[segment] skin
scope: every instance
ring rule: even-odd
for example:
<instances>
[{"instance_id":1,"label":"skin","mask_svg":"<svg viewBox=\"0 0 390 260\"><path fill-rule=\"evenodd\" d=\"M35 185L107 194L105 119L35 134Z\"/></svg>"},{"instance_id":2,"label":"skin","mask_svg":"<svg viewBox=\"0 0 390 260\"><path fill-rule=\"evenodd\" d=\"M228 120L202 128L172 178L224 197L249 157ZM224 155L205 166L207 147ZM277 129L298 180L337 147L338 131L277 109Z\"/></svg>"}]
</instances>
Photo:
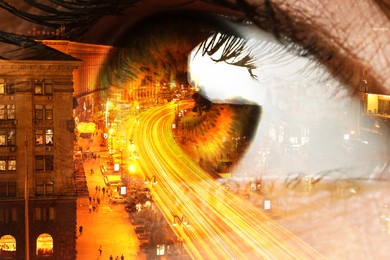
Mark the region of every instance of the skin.
<instances>
[{"instance_id":1,"label":"skin","mask_svg":"<svg viewBox=\"0 0 390 260\"><path fill-rule=\"evenodd\" d=\"M324 64L338 77L349 84L353 90L358 88L363 80L367 80L370 92L385 93L390 94L390 68L389 64L390 50L390 39L389 10L384 4L386 0L330 0L326 1L314 0L270 0L274 16L262 16L258 18L252 18L253 23L271 25L276 27L264 26L267 31L277 31L280 35L286 34L302 45L312 47L311 54ZM195 1L179 8L192 8L206 10L216 10L223 13L243 17L255 10L259 13L263 13L266 9L263 1L248 0L246 4L242 4L242 1L227 1L232 6L222 7L215 1ZM375 198L380 203L383 198L389 198L386 189L379 189L374 191L370 190L359 193L359 212L356 216L364 219L359 223L365 223L371 221L377 221L380 211L379 206L375 204ZM32 26L7 14L0 17L0 30L15 30L23 34ZM102 27L105 23L103 18L96 26L91 28L91 34L83 35L83 40L103 40L108 33L112 33L111 28ZM385 255L388 248L377 248L375 241L367 244L367 251ZM153 1L158 4L159 8L170 7L179 1L174 0L168 1L157 1ZM139 8L126 11L130 14L134 14L142 10L149 12L156 10L142 4ZM129 15L124 18L117 17L115 20L119 25L123 19L128 19ZM337 202L333 201L323 207L332 208ZM344 68L350 69L350 74L343 73ZM241 2L240 9L233 5L237 2ZM310 39L315 39L315 48L311 43ZM361 209L363 203L367 210ZM97 27L99 34L95 35ZM256 9L253 5L259 5ZM339 227L344 225L340 222ZM349 206L353 204L345 204Z\"/></svg>"},{"instance_id":2,"label":"skin","mask_svg":"<svg viewBox=\"0 0 390 260\"><path fill-rule=\"evenodd\" d=\"M295 22L290 26L300 33L304 30L307 35L319 37L317 42L324 41L327 50L335 51L337 54L335 58L346 59L345 63L350 63L351 59L357 68L353 73L363 74L363 69L366 78L370 80L372 84L370 87L375 91L389 93L390 91L390 68L389 64L390 44L390 30L389 9L381 6L387 1L361 0L356 1L348 0L341 0L319 1L310 0L304 1L289 0L283 1L273 0L272 4ZM281 16L281 24L287 20ZM251 0L251 5L260 2ZM305 44L305 39L300 40Z\"/></svg>"}]
</instances>

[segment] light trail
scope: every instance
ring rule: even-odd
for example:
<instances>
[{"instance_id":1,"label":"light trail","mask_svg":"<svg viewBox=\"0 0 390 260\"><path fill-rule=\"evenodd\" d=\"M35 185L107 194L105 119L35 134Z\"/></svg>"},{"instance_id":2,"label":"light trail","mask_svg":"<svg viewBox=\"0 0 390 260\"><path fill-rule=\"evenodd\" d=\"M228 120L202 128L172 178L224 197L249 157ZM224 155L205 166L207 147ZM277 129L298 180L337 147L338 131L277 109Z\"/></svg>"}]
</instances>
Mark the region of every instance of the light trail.
<instances>
[{"instance_id":1,"label":"light trail","mask_svg":"<svg viewBox=\"0 0 390 260\"><path fill-rule=\"evenodd\" d=\"M186 215L192 225L173 227L177 235L183 239L186 250L193 259L247 259L251 258L260 259L324 259L324 257L293 234L274 222L260 210L251 205L231 192L222 190L220 184L206 173L183 152L174 139L171 128L174 120L175 106L171 103L150 109L141 115L139 125L135 126L130 125L127 131L131 132L138 149L141 158L138 163L144 174L150 177L154 175L158 181L158 185L153 186L152 191L156 203L167 220L173 219L174 215L181 216ZM186 104L180 105L183 109Z\"/></svg>"}]
</instances>

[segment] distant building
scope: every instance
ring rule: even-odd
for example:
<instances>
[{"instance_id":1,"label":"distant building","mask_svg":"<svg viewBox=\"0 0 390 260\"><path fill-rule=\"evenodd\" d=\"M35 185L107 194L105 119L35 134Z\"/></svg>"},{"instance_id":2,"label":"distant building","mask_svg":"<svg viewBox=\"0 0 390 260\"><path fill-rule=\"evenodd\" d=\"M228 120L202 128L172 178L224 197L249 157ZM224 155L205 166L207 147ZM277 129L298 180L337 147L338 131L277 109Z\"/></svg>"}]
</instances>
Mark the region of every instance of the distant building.
<instances>
[{"instance_id":1,"label":"distant building","mask_svg":"<svg viewBox=\"0 0 390 260\"><path fill-rule=\"evenodd\" d=\"M0 43L0 113L0 259L25 259L27 249L31 259L76 259L76 198L73 161L74 123L72 116L73 110L73 72L81 61L39 43L34 45L21 47Z\"/></svg>"}]
</instances>

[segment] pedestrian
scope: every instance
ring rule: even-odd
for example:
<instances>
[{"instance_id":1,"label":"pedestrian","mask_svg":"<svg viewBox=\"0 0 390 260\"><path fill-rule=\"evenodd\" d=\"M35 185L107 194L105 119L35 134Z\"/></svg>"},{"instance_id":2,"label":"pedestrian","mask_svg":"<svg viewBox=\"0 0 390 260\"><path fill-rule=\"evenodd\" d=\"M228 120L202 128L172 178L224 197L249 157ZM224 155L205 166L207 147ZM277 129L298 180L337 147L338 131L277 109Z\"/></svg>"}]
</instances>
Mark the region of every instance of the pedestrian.
<instances>
[{"instance_id":1,"label":"pedestrian","mask_svg":"<svg viewBox=\"0 0 390 260\"><path fill-rule=\"evenodd\" d=\"M105 193L105 187L103 187L102 190L103 196Z\"/></svg>"},{"instance_id":2,"label":"pedestrian","mask_svg":"<svg viewBox=\"0 0 390 260\"><path fill-rule=\"evenodd\" d=\"M109 258L111 260L113 260L113 256L111 254Z\"/></svg>"},{"instance_id":3,"label":"pedestrian","mask_svg":"<svg viewBox=\"0 0 390 260\"><path fill-rule=\"evenodd\" d=\"M102 246L101 244L98 250L99 250L99 254L101 257L102 253Z\"/></svg>"},{"instance_id":4,"label":"pedestrian","mask_svg":"<svg viewBox=\"0 0 390 260\"><path fill-rule=\"evenodd\" d=\"M79 229L80 236L82 234L83 230L83 226L80 226Z\"/></svg>"},{"instance_id":5,"label":"pedestrian","mask_svg":"<svg viewBox=\"0 0 390 260\"><path fill-rule=\"evenodd\" d=\"M121 260L124 260L124 257L122 253L121 258Z\"/></svg>"},{"instance_id":6,"label":"pedestrian","mask_svg":"<svg viewBox=\"0 0 390 260\"><path fill-rule=\"evenodd\" d=\"M89 213L93 212L92 211L92 204L89 204Z\"/></svg>"},{"instance_id":7,"label":"pedestrian","mask_svg":"<svg viewBox=\"0 0 390 260\"><path fill-rule=\"evenodd\" d=\"M120 257L116 256L115 260L119 260L119 258Z\"/></svg>"}]
</instances>

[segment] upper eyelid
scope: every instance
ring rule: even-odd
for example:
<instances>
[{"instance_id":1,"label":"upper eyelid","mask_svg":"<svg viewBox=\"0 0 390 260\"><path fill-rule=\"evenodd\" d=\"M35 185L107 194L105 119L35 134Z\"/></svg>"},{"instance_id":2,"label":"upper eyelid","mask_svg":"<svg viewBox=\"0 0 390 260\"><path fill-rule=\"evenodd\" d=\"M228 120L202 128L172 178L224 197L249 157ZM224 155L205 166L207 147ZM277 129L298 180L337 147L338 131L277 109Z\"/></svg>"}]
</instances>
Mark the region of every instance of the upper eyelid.
<instances>
[{"instance_id":1,"label":"upper eyelid","mask_svg":"<svg viewBox=\"0 0 390 260\"><path fill-rule=\"evenodd\" d=\"M257 10L256 14L251 16L249 12L248 19L254 22L257 26L266 31L271 32L275 35L283 42L287 44L292 43L298 44L307 51L310 56L314 57L328 69L332 75L345 85L350 87L353 92L364 91L362 81L368 81L370 85L370 91L384 94L388 91L371 72L371 68L365 66L368 63L358 58L347 48L333 39L331 34L323 30L317 26L312 26L309 18L298 21L295 19L298 15L292 12L288 14L288 7L283 10L274 3L267 1L259 5L258 3L251 5L244 0L251 8L247 7L247 10ZM293 12L299 12L295 8ZM296 50L300 51L298 47Z\"/></svg>"}]
</instances>

